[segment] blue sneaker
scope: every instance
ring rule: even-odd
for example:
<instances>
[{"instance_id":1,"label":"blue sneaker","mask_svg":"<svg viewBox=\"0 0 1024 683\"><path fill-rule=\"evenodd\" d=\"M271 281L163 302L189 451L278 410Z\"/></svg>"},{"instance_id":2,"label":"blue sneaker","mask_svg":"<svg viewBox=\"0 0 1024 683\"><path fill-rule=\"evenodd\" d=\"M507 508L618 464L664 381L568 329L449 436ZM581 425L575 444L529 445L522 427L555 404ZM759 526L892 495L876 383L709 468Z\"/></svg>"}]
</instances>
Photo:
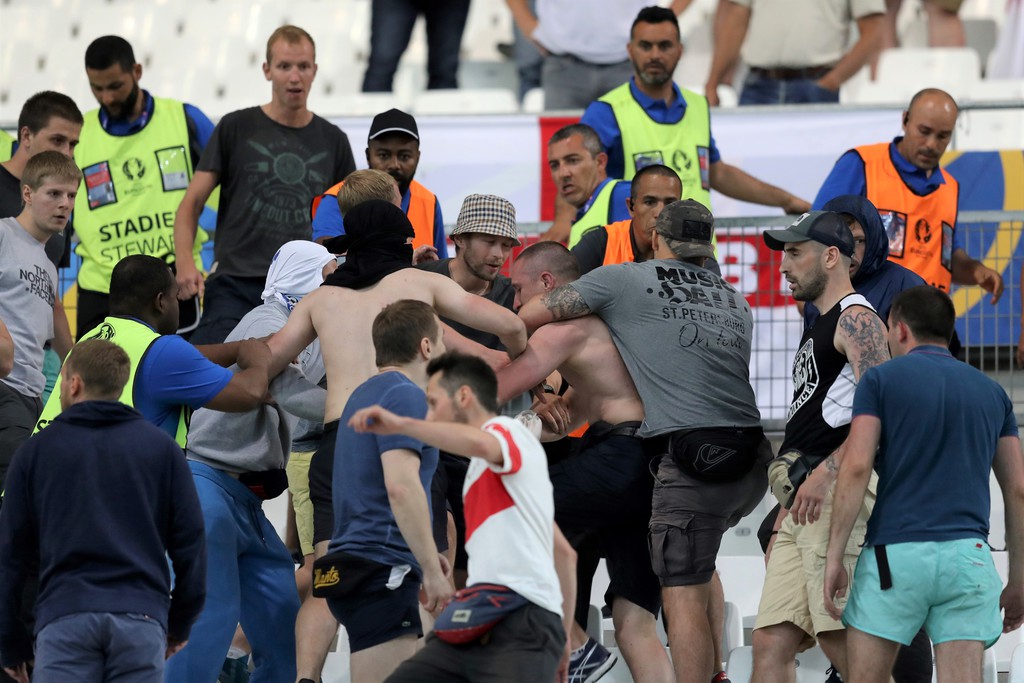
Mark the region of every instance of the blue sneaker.
<instances>
[{"instance_id":1,"label":"blue sneaker","mask_svg":"<svg viewBox=\"0 0 1024 683\"><path fill-rule=\"evenodd\" d=\"M843 680L837 669L833 666L830 666L826 671L827 678L825 683L843 683Z\"/></svg>"},{"instance_id":2,"label":"blue sneaker","mask_svg":"<svg viewBox=\"0 0 1024 683\"><path fill-rule=\"evenodd\" d=\"M571 657L569 664L568 679L569 683L594 683L604 676L614 665L618 657L596 641L590 638L584 645L579 655Z\"/></svg>"}]
</instances>

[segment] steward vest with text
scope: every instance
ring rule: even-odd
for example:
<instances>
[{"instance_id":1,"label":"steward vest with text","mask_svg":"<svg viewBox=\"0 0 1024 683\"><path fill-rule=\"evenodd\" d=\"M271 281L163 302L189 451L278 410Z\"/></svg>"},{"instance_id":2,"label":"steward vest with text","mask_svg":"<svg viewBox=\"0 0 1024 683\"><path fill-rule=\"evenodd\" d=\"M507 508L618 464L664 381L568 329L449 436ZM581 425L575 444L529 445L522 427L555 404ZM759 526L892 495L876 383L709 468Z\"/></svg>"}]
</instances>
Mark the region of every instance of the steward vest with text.
<instances>
[{"instance_id":1,"label":"steward vest with text","mask_svg":"<svg viewBox=\"0 0 1024 683\"><path fill-rule=\"evenodd\" d=\"M956 224L958 199L958 183L952 175L938 167L945 181L929 194L922 196L915 193L901 178L891 158L890 143L881 143L854 148L864 162L867 199L877 207L888 238L890 247L889 260L899 264L920 275L927 283L949 293L952 280L951 270L954 228Z\"/></svg>"},{"instance_id":2,"label":"steward vest with text","mask_svg":"<svg viewBox=\"0 0 1024 683\"><path fill-rule=\"evenodd\" d=\"M631 237L631 226L632 220L625 220L610 224L604 227L607 234L607 240L604 259L602 265L613 265L633 262L637 259L633 249Z\"/></svg>"},{"instance_id":3,"label":"steward vest with text","mask_svg":"<svg viewBox=\"0 0 1024 683\"><path fill-rule=\"evenodd\" d=\"M410 199L406 214L414 229L413 249L422 246L435 246L434 232L436 211L436 196L421 184L414 180L409 185ZM336 198L340 189L344 184L343 180L313 199L311 205L311 219L315 216L321 202L328 196Z\"/></svg>"},{"instance_id":4,"label":"steward vest with text","mask_svg":"<svg viewBox=\"0 0 1024 683\"><path fill-rule=\"evenodd\" d=\"M114 343L126 352L130 361L130 371L128 380L118 401L134 408L135 382L137 371L153 342L161 336L145 324L134 319L108 315L101 324L84 335L79 342L91 339L102 339ZM44 407L33 433L40 431L62 412L60 387L61 383L57 382ZM181 405L175 437L178 446L185 447L191 409ZM74 346L70 353L74 354Z\"/></svg>"},{"instance_id":5,"label":"steward vest with text","mask_svg":"<svg viewBox=\"0 0 1024 683\"><path fill-rule=\"evenodd\" d=\"M682 199L694 199L711 210L710 183L710 122L707 98L680 87L686 106L684 117L678 123L664 124L654 121L635 99L628 82L598 98L611 106L620 131L624 160L624 179L631 180L638 170L650 165L662 164L675 170L681 179L683 188Z\"/></svg>"},{"instance_id":6,"label":"steward vest with text","mask_svg":"<svg viewBox=\"0 0 1024 683\"><path fill-rule=\"evenodd\" d=\"M149 122L138 132L125 136L109 135L99 122L99 109L85 113L80 143L75 150L75 161L82 170L84 184L76 198L74 213L74 228L80 242L75 251L83 260L78 276L79 287L108 294L112 268L125 256L136 254L151 255L171 263L174 259L173 225L176 213L193 173L188 128L183 105L177 101L154 97L154 110ZM197 232L194 250L195 266L202 270L200 249L209 236L200 228Z\"/></svg>"}]
</instances>

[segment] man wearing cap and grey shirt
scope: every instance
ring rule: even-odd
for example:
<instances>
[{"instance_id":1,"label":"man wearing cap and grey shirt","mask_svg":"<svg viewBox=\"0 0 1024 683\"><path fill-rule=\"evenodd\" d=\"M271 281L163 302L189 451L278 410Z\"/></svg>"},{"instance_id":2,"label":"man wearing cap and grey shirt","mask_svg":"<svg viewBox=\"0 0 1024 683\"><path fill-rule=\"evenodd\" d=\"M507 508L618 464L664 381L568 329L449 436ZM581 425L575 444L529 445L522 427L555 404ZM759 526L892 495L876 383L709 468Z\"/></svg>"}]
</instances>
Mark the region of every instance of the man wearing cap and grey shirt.
<instances>
[{"instance_id":1,"label":"man wearing cap and grey shirt","mask_svg":"<svg viewBox=\"0 0 1024 683\"><path fill-rule=\"evenodd\" d=\"M805 214L787 229L764 232L764 240L771 249L784 252L780 269L797 301L812 302L822 313L812 328L805 331L793 363L794 392L780 455L769 467L770 487L784 508L773 528L774 543L769 545L767 571L753 637L754 683L771 683L794 680L794 655L818 643L842 676L847 674L844 626L825 611L823 592L825 553L829 535L833 490L849 428L855 387L865 371L890 359L885 326L868 301L853 289L849 273L854 250L853 236L845 221L835 212L817 211ZM874 487L872 483L845 551L844 564L852 575L874 499Z\"/></svg>"},{"instance_id":2,"label":"man wearing cap and grey shirt","mask_svg":"<svg viewBox=\"0 0 1024 683\"><path fill-rule=\"evenodd\" d=\"M414 179L420 158L420 143L418 129L415 119L407 113L394 108L374 116L369 132L366 155L369 168L389 173L397 182L401 199L400 207L407 215L415 230L414 249L426 246L434 247L439 258L447 258L448 252L440 203L434 194ZM313 239L322 244L328 239L344 234L343 216L335 197L344 183L342 180L314 199L311 206Z\"/></svg>"},{"instance_id":3,"label":"man wearing cap and grey shirt","mask_svg":"<svg viewBox=\"0 0 1024 683\"><path fill-rule=\"evenodd\" d=\"M712 255L713 216L694 199L667 205L657 220L653 237L654 260L605 266L524 305L519 314L530 330L551 322L594 314L604 320L643 401L645 417L639 432L659 458L655 479L650 530L652 566L659 578L677 681L708 682L721 666L713 661L712 633L722 627L709 617L716 557L724 531L754 509L767 489L765 467L772 454L763 433L749 373L753 321L750 306L742 295L724 279L702 267Z\"/></svg>"},{"instance_id":4,"label":"man wearing cap and grey shirt","mask_svg":"<svg viewBox=\"0 0 1024 683\"><path fill-rule=\"evenodd\" d=\"M478 295L512 311L515 292L508 277L500 273L514 248L519 246L515 208L508 200L494 195L472 194L465 198L451 235L455 248L455 257L421 263L418 268L448 276L469 293ZM457 584L461 587L466 579L465 524L463 513L462 488L469 462L464 458L441 452L433 487L434 500L446 500L454 519L457 543L449 548L455 551L453 565ZM463 336L489 349L504 350L497 336L468 327L442 316L441 321ZM514 401L515 414L529 405Z\"/></svg>"}]
</instances>

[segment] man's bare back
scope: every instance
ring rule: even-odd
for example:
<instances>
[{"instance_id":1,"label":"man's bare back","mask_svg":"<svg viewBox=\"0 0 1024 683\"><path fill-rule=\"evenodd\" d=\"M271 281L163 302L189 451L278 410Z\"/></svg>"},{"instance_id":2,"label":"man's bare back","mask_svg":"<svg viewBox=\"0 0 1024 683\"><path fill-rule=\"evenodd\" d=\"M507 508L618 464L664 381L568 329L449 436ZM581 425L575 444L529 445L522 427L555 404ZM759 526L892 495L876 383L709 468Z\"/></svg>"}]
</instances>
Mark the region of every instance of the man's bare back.
<instances>
[{"instance_id":1,"label":"man's bare back","mask_svg":"<svg viewBox=\"0 0 1024 683\"><path fill-rule=\"evenodd\" d=\"M536 386L556 368L572 386L572 420L574 424L603 421L613 424L630 421L641 421L644 416L643 405L606 325L595 315L546 325L538 329L530 339L526 351L498 373L500 401Z\"/></svg>"},{"instance_id":2,"label":"man's bare back","mask_svg":"<svg viewBox=\"0 0 1024 683\"><path fill-rule=\"evenodd\" d=\"M280 370L315 338L319 337L327 375L328 394L324 422L338 420L352 391L377 371L371 332L373 320L383 308L401 299L419 300L433 306L439 314L477 329L496 334L513 357L522 351L526 343L525 328L517 316L510 311L481 297L469 294L448 277L412 268L405 268L387 276L374 285L360 290L325 285L300 301L290 315L287 324L267 342L274 357L272 370Z\"/></svg>"}]
</instances>

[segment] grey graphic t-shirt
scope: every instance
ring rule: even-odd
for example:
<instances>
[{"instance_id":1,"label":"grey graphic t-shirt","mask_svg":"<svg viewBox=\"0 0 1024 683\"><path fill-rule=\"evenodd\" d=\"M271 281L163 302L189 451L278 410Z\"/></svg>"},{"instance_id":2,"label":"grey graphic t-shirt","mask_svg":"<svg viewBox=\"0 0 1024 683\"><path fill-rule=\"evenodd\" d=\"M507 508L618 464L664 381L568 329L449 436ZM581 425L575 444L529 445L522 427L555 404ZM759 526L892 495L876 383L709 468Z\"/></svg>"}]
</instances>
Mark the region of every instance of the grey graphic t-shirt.
<instances>
[{"instance_id":1,"label":"grey graphic t-shirt","mask_svg":"<svg viewBox=\"0 0 1024 683\"><path fill-rule=\"evenodd\" d=\"M711 271L673 259L605 266L592 271L570 285L583 297L590 309L606 323L642 399L646 417L640 433L644 436L654 436L681 429L723 426L747 427L759 424L760 418L749 376L753 320L748 302L732 285Z\"/></svg>"},{"instance_id":2,"label":"grey graphic t-shirt","mask_svg":"<svg viewBox=\"0 0 1024 683\"><path fill-rule=\"evenodd\" d=\"M303 128L294 128L275 123L258 106L229 113L217 124L196 170L218 173L221 190L216 233L214 238L217 272L240 277L265 277L272 258L280 246L291 240L312 238L310 206L311 200L356 169L348 137L337 127L317 115Z\"/></svg>"},{"instance_id":3,"label":"grey graphic t-shirt","mask_svg":"<svg viewBox=\"0 0 1024 683\"><path fill-rule=\"evenodd\" d=\"M42 370L45 343L54 336L53 309L57 288L57 270L47 256L43 245L22 228L15 218L0 219L0 317L8 329L14 343L14 363L12 372L1 381L24 396L37 397L41 395L45 386L45 380Z\"/></svg>"}]
</instances>

